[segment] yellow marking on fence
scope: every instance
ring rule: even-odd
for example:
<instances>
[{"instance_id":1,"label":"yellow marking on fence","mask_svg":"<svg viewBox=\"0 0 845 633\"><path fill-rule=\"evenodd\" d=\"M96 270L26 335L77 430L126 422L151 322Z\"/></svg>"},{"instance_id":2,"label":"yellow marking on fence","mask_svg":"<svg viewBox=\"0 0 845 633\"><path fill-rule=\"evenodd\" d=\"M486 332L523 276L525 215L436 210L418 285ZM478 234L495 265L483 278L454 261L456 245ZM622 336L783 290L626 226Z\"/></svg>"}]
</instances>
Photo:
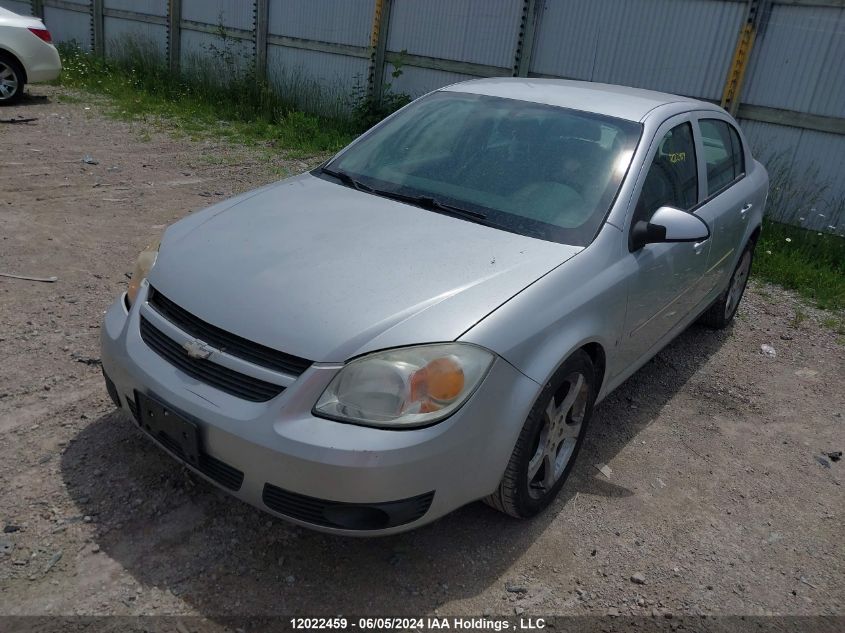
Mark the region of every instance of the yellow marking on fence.
<instances>
[{"instance_id":1,"label":"yellow marking on fence","mask_svg":"<svg viewBox=\"0 0 845 633\"><path fill-rule=\"evenodd\" d=\"M721 101L721 106L733 114L735 114L739 104L739 93L750 57L756 34L754 23L749 21L743 26L739 36L731 63Z\"/></svg>"},{"instance_id":2,"label":"yellow marking on fence","mask_svg":"<svg viewBox=\"0 0 845 633\"><path fill-rule=\"evenodd\" d=\"M381 26L383 10L384 0L375 0L375 3L373 17L373 23L371 33L371 46L374 51L378 44Z\"/></svg>"}]
</instances>

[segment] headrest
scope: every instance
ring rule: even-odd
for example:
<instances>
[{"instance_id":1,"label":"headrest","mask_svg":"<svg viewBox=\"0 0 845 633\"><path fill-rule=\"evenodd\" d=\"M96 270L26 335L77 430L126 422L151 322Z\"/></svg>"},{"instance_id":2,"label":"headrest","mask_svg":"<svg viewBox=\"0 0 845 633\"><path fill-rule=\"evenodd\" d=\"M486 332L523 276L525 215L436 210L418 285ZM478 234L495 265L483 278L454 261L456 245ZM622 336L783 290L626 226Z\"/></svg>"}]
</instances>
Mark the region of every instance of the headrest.
<instances>
[{"instance_id":1,"label":"headrest","mask_svg":"<svg viewBox=\"0 0 845 633\"><path fill-rule=\"evenodd\" d=\"M675 132L670 136L666 137L661 147L661 153L665 155L670 154L677 154L686 152L688 148L688 144L681 134Z\"/></svg>"},{"instance_id":2,"label":"headrest","mask_svg":"<svg viewBox=\"0 0 845 633\"><path fill-rule=\"evenodd\" d=\"M548 125L548 129L544 131L548 136L583 139L588 141L597 142L601 140L602 133L601 126L598 122L574 116L568 116L565 118L556 120L552 123Z\"/></svg>"}]
</instances>

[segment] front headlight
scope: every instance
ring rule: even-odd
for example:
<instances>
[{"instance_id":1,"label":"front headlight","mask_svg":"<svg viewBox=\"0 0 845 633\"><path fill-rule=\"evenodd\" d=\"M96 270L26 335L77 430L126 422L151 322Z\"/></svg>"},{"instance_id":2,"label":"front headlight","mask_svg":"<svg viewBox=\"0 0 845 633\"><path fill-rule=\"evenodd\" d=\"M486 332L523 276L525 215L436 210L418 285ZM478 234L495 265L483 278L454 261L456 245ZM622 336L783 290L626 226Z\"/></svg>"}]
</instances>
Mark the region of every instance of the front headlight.
<instances>
[{"instance_id":1,"label":"front headlight","mask_svg":"<svg viewBox=\"0 0 845 633\"><path fill-rule=\"evenodd\" d=\"M341 369L323 393L314 408L315 415L371 426L386 428L408 428L428 425L446 418L463 404L475 390L485 376L493 361L493 353L471 344L449 343L410 347L375 353L352 361Z\"/></svg>"},{"instance_id":2,"label":"front headlight","mask_svg":"<svg viewBox=\"0 0 845 633\"><path fill-rule=\"evenodd\" d=\"M142 282L149 274L156 261L160 242L156 241L150 245L143 251L139 255L127 289L127 298L130 306L134 303Z\"/></svg>"}]
</instances>

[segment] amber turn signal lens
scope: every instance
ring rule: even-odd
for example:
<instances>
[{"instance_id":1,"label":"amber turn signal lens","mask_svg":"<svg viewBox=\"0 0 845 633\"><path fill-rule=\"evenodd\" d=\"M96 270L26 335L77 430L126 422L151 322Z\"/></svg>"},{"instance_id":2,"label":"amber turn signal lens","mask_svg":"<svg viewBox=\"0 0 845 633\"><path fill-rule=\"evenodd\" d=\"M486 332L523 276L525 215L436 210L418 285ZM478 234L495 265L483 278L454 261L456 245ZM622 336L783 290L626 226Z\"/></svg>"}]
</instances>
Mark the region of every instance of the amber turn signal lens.
<instances>
[{"instance_id":1,"label":"amber turn signal lens","mask_svg":"<svg viewBox=\"0 0 845 633\"><path fill-rule=\"evenodd\" d=\"M429 362L425 368L427 373L428 391L429 396L437 401L446 402L452 401L463 391L465 382L464 373L461 365L455 357L450 356L435 359Z\"/></svg>"},{"instance_id":2,"label":"amber turn signal lens","mask_svg":"<svg viewBox=\"0 0 845 633\"><path fill-rule=\"evenodd\" d=\"M412 375L410 382L410 394L412 400L423 400L430 398L435 401L444 402L450 402L459 396L464 389L465 381L463 369L459 361L453 355L434 359Z\"/></svg>"}]
</instances>

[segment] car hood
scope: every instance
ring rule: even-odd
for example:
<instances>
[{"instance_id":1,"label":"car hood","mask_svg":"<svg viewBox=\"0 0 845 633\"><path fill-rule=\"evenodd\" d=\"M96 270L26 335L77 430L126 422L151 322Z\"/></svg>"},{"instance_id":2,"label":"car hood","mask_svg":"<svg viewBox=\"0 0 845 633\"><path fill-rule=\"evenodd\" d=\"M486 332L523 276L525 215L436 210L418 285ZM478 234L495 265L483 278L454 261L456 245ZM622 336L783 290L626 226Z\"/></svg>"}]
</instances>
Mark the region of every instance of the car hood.
<instances>
[{"instance_id":1,"label":"car hood","mask_svg":"<svg viewBox=\"0 0 845 633\"><path fill-rule=\"evenodd\" d=\"M172 226L165 234L149 282L168 298L209 323L261 344L318 362L342 362L361 353L403 345L454 340L480 320L544 274L576 254L581 248L521 236L344 187L306 173L243 195L194 214Z\"/></svg>"}]
</instances>

